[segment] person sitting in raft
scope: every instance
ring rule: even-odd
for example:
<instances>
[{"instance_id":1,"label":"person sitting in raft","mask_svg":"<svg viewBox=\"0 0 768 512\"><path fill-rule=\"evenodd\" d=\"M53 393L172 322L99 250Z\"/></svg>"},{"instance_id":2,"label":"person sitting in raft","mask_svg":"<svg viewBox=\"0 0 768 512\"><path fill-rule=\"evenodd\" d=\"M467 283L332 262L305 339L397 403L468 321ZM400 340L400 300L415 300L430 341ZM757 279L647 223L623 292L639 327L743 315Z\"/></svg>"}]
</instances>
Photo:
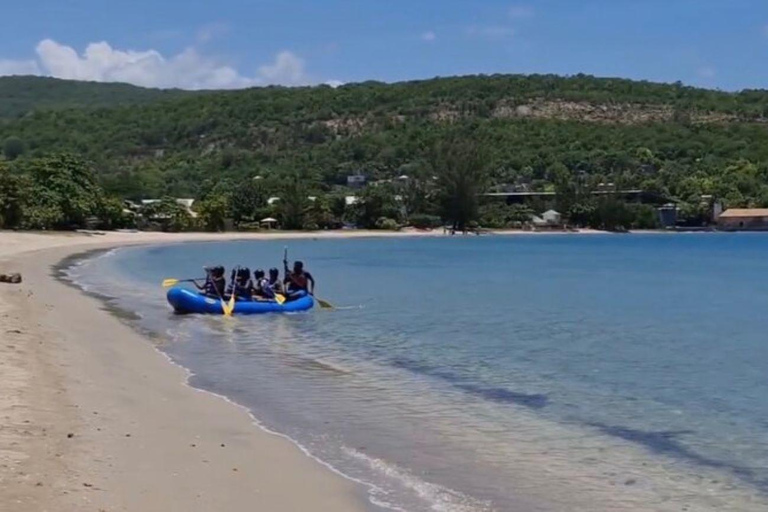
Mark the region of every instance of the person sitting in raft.
<instances>
[{"instance_id":1,"label":"person sitting in raft","mask_svg":"<svg viewBox=\"0 0 768 512\"><path fill-rule=\"evenodd\" d=\"M253 291L253 297L257 300L273 300L275 295L262 269L258 269L254 272Z\"/></svg>"},{"instance_id":2,"label":"person sitting in raft","mask_svg":"<svg viewBox=\"0 0 768 512\"><path fill-rule=\"evenodd\" d=\"M306 292L310 294L314 293L315 282L311 274L303 269L303 262L300 261L296 261L292 271L288 271L286 262L286 276L284 281L286 286L286 298L291 299L295 298L302 292Z\"/></svg>"},{"instance_id":3,"label":"person sitting in raft","mask_svg":"<svg viewBox=\"0 0 768 512\"><path fill-rule=\"evenodd\" d=\"M194 285L206 295L212 297L219 298L223 297L226 289L225 270L224 266L217 266L213 267L206 267L204 268L207 274L205 282L201 285L197 281L193 281Z\"/></svg>"},{"instance_id":4,"label":"person sitting in raft","mask_svg":"<svg viewBox=\"0 0 768 512\"><path fill-rule=\"evenodd\" d=\"M278 268L270 268L269 273L268 282L269 286L274 293L284 295L284 289L283 284L280 279L279 272Z\"/></svg>"},{"instance_id":5,"label":"person sitting in raft","mask_svg":"<svg viewBox=\"0 0 768 512\"><path fill-rule=\"evenodd\" d=\"M226 295L230 296L234 294L236 298L246 300L251 299L251 291L253 286L251 280L251 271L247 268L240 268L232 271L232 283L228 286Z\"/></svg>"}]
</instances>

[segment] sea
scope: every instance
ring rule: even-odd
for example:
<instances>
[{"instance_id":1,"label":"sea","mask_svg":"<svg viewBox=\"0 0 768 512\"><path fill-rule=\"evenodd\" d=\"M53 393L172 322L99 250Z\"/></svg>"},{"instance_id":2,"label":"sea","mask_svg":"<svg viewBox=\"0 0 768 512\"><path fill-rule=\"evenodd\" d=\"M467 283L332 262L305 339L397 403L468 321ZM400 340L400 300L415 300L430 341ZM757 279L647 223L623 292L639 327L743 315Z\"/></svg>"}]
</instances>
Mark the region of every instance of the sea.
<instances>
[{"instance_id":1,"label":"sea","mask_svg":"<svg viewBox=\"0 0 768 512\"><path fill-rule=\"evenodd\" d=\"M469 236L242 241L135 247L90 254L68 265L65 277L103 300L159 350L190 372L188 385L223 396L250 409L255 427L289 437L300 449L362 486L373 510L466 512L483 511L768 511L768 234L678 234ZM160 283L165 278L202 278L204 265L281 267L285 248L291 260L301 259L317 281L316 295L334 304L337 309L231 318L173 314Z\"/></svg>"}]
</instances>

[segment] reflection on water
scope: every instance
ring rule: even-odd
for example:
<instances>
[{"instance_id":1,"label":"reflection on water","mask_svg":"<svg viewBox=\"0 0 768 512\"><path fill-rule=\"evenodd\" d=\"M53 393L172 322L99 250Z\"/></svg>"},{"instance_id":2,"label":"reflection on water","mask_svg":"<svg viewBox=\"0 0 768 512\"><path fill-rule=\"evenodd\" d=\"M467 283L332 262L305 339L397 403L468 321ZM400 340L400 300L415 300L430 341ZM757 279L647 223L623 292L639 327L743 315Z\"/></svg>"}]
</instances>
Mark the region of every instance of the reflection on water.
<instances>
[{"instance_id":1,"label":"reflection on water","mask_svg":"<svg viewBox=\"0 0 768 512\"><path fill-rule=\"evenodd\" d=\"M768 510L768 381L764 377L768 354L764 338L768 289L756 277L767 273L768 236L694 235L690 236L523 237L456 239L314 241L292 242L291 252L306 260L324 296L342 305L341 311L239 318L176 316L170 313L156 284L165 277L187 277L226 254L225 264L256 262L267 268L282 256L281 242L206 244L125 250L74 269L77 278L98 292L117 297L116 305L140 314L139 327L161 335L161 349L193 372L191 384L226 396L252 409L262 423L293 438L315 455L349 475L373 483L372 501L407 510L473 511L478 510Z\"/></svg>"}]
</instances>

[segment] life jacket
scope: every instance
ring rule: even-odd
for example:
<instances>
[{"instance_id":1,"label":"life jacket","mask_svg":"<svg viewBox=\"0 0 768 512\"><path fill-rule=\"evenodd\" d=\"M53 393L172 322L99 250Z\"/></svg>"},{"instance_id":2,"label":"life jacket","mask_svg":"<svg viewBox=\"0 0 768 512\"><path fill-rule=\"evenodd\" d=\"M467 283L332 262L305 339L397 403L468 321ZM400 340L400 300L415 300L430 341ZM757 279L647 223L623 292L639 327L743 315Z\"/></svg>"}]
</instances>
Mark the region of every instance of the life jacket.
<instances>
[{"instance_id":1,"label":"life jacket","mask_svg":"<svg viewBox=\"0 0 768 512\"><path fill-rule=\"evenodd\" d=\"M222 278L217 279L209 276L206 280L203 291L207 295L213 296L215 297L223 295L225 286L224 281Z\"/></svg>"},{"instance_id":2,"label":"life jacket","mask_svg":"<svg viewBox=\"0 0 768 512\"><path fill-rule=\"evenodd\" d=\"M268 280L268 285L272 290L276 292L280 292L283 290L283 286L282 282L278 279L275 279L273 282L270 278L270 280Z\"/></svg>"},{"instance_id":3,"label":"life jacket","mask_svg":"<svg viewBox=\"0 0 768 512\"><path fill-rule=\"evenodd\" d=\"M267 279L265 278L261 278L256 281L255 286L255 294L265 297L274 297L274 292Z\"/></svg>"},{"instance_id":4,"label":"life jacket","mask_svg":"<svg viewBox=\"0 0 768 512\"><path fill-rule=\"evenodd\" d=\"M246 281L238 280L234 284L234 285L229 287L228 292L231 295L233 292L236 296L245 297L249 297L251 292L252 285L249 279Z\"/></svg>"},{"instance_id":5,"label":"life jacket","mask_svg":"<svg viewBox=\"0 0 768 512\"><path fill-rule=\"evenodd\" d=\"M301 274L291 273L290 276L290 283L292 288L300 290L308 290L308 279L306 273L302 272Z\"/></svg>"}]
</instances>

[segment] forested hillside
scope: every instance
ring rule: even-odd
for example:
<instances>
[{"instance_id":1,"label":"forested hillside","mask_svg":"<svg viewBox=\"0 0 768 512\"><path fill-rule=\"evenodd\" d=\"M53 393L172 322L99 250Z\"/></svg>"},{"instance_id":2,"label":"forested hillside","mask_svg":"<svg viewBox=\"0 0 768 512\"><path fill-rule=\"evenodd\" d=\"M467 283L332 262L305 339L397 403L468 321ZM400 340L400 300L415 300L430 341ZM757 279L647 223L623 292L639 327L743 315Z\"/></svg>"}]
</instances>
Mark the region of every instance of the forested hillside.
<instances>
[{"instance_id":1,"label":"forested hillside","mask_svg":"<svg viewBox=\"0 0 768 512\"><path fill-rule=\"evenodd\" d=\"M0 123L0 140L12 141L9 158L28 159L66 151L92 161L99 181L110 194L136 199L169 195L203 198L225 182L229 187L261 175L273 190L298 172L305 187L315 193L327 193L344 184L347 175L360 172L375 181L407 174L416 188L438 172L434 151L447 139L464 141L483 155L478 161L489 172L483 188L502 187L526 190L589 189L610 181L621 187L640 187L695 205L703 194L714 194L731 206L768 206L768 93L761 91L729 93L682 86L580 76L573 77L500 75L447 78L392 84L370 82L339 87L285 88L277 87L190 94L139 89L129 86L88 84L54 81L50 94L23 117ZM48 109L47 103L59 107L71 101L71 95L53 92L57 84L65 91L80 87L104 87L104 93L93 93L94 104L133 103L109 108Z\"/></svg>"},{"instance_id":2,"label":"forested hillside","mask_svg":"<svg viewBox=\"0 0 768 512\"><path fill-rule=\"evenodd\" d=\"M0 119L20 117L36 110L78 108L112 107L122 105L144 104L194 94L186 91L148 89L126 84L70 81L44 77L26 76L13 76L9 77L0 77Z\"/></svg>"}]
</instances>

